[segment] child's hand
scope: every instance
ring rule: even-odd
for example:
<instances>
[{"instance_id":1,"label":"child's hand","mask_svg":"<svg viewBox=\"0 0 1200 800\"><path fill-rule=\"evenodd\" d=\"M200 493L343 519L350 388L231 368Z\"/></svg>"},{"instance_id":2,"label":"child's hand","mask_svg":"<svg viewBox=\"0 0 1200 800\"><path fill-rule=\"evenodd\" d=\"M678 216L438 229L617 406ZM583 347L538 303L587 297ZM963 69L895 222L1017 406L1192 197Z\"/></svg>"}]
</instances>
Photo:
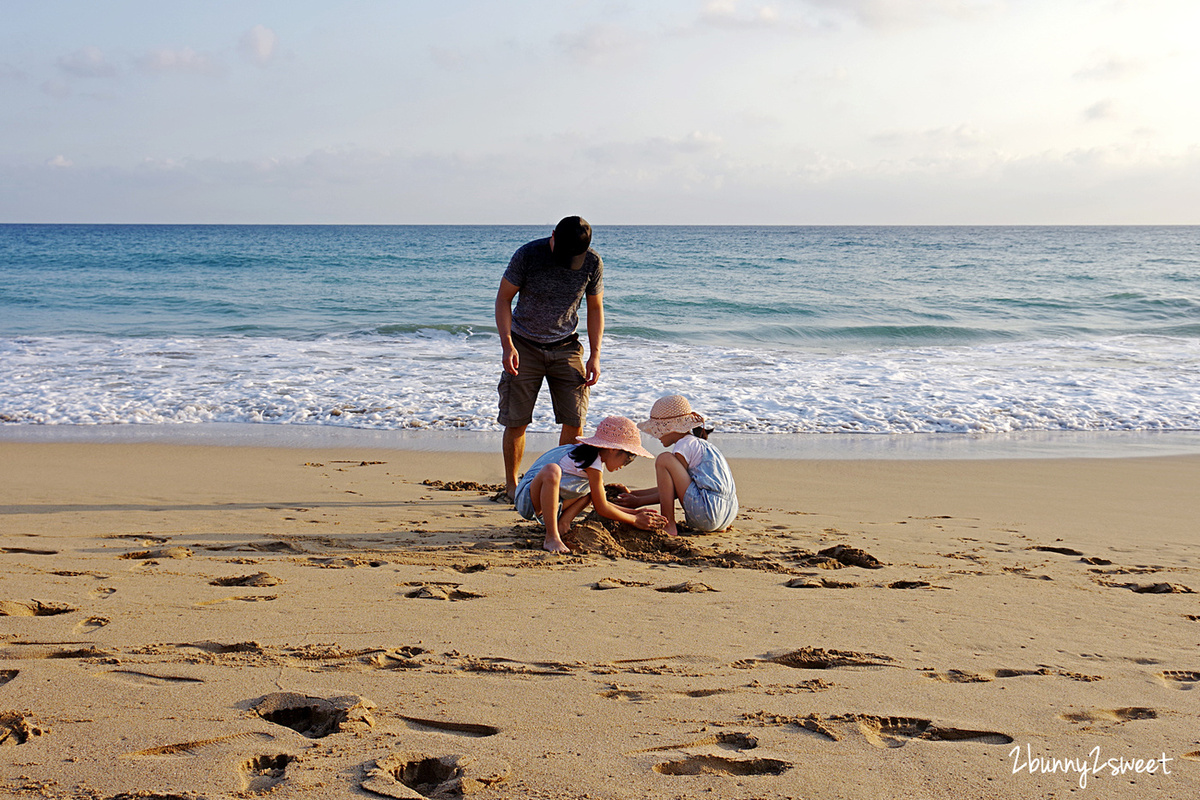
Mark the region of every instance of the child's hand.
<instances>
[{"instance_id":1,"label":"child's hand","mask_svg":"<svg viewBox=\"0 0 1200 800\"><path fill-rule=\"evenodd\" d=\"M666 526L666 519L658 512L651 509L641 509L635 515L635 527L644 530L663 530Z\"/></svg>"},{"instance_id":2,"label":"child's hand","mask_svg":"<svg viewBox=\"0 0 1200 800\"><path fill-rule=\"evenodd\" d=\"M606 498L611 502L616 502L617 497L629 493L629 489L626 485L619 483L609 483L604 486Z\"/></svg>"},{"instance_id":3,"label":"child's hand","mask_svg":"<svg viewBox=\"0 0 1200 800\"><path fill-rule=\"evenodd\" d=\"M637 499L632 493L624 492L617 496L613 501L616 504L631 509L636 508L638 504Z\"/></svg>"}]
</instances>

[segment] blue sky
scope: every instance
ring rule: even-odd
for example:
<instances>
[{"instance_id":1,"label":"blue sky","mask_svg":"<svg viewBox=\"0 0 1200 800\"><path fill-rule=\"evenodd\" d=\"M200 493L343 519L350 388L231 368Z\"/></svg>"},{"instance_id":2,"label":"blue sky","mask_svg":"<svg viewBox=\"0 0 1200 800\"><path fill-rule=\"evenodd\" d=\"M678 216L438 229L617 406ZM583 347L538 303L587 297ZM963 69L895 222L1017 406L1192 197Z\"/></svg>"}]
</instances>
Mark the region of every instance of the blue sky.
<instances>
[{"instance_id":1,"label":"blue sky","mask_svg":"<svg viewBox=\"0 0 1200 800\"><path fill-rule=\"evenodd\" d=\"M574 212L601 224L1200 224L1200 47L1200 3L1190 0L660 0L654 3L359 0L355 2L0 0L0 222L457 223L547 223Z\"/></svg>"}]
</instances>

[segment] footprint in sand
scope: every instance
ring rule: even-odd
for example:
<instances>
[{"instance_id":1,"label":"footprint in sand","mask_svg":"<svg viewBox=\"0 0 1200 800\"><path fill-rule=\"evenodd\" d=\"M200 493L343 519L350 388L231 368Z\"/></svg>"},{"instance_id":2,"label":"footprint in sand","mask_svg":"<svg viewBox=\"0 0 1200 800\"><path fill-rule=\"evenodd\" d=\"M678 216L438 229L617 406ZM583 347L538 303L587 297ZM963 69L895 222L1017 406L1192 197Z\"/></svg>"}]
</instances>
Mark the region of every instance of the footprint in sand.
<instances>
[{"instance_id":1,"label":"footprint in sand","mask_svg":"<svg viewBox=\"0 0 1200 800\"><path fill-rule=\"evenodd\" d=\"M1005 734L992 731L965 729L940 724L924 718L854 714L842 714L826 718L812 712L803 717L773 715L761 713L746 715L746 719L768 725L794 725L832 741L841 741L845 733L859 732L871 745L881 748L899 748L914 739L943 742L974 742L996 745L1011 744L1015 739Z\"/></svg>"},{"instance_id":2,"label":"footprint in sand","mask_svg":"<svg viewBox=\"0 0 1200 800\"><path fill-rule=\"evenodd\" d=\"M396 716L413 725L420 727L459 734L472 737L487 737L497 735L502 731L498 728L490 725L414 717L400 714Z\"/></svg>"},{"instance_id":3,"label":"footprint in sand","mask_svg":"<svg viewBox=\"0 0 1200 800\"><path fill-rule=\"evenodd\" d=\"M371 559L360 557L345 556L323 558L311 557L306 565L330 569L341 569L363 567L380 567L388 565L389 561L378 559Z\"/></svg>"},{"instance_id":4,"label":"footprint in sand","mask_svg":"<svg viewBox=\"0 0 1200 800\"><path fill-rule=\"evenodd\" d=\"M88 644L82 648L59 648L52 645L34 644L15 644L5 647L0 647L0 660L70 659L98 658L107 657L112 654ZM69 644L87 644L82 642Z\"/></svg>"},{"instance_id":5,"label":"footprint in sand","mask_svg":"<svg viewBox=\"0 0 1200 800\"><path fill-rule=\"evenodd\" d=\"M484 595L460 589L457 584L448 584L432 583L421 585L417 588L405 593L405 597L421 599L459 601L482 598Z\"/></svg>"},{"instance_id":6,"label":"footprint in sand","mask_svg":"<svg viewBox=\"0 0 1200 800\"><path fill-rule=\"evenodd\" d=\"M894 748L904 746L907 740L918 739L930 741L950 741L961 742L970 741L1000 745L1013 743L1013 738L1004 734L995 732L962 729L938 725L927 719L903 717L881 717L869 715L858 715L857 720L859 730L872 745L882 748Z\"/></svg>"},{"instance_id":7,"label":"footprint in sand","mask_svg":"<svg viewBox=\"0 0 1200 800\"><path fill-rule=\"evenodd\" d=\"M1057 546L1031 546L1024 549L1033 551L1050 552L1070 556L1085 556L1082 552L1072 548Z\"/></svg>"},{"instance_id":8,"label":"footprint in sand","mask_svg":"<svg viewBox=\"0 0 1200 800\"><path fill-rule=\"evenodd\" d=\"M15 547L1 547L0 552L15 554L46 555L56 555L59 551L50 550Z\"/></svg>"},{"instance_id":9,"label":"footprint in sand","mask_svg":"<svg viewBox=\"0 0 1200 800\"><path fill-rule=\"evenodd\" d=\"M198 602L196 605L201 607L214 605L230 601L259 602L273 601L277 599L278 595L248 595L240 596L230 597Z\"/></svg>"},{"instance_id":10,"label":"footprint in sand","mask_svg":"<svg viewBox=\"0 0 1200 800\"><path fill-rule=\"evenodd\" d=\"M658 752L708 746L716 746L740 751L754 749L758 747L758 738L750 734L739 732L722 732L687 742L676 744L664 745L631 751L631 754L635 753Z\"/></svg>"},{"instance_id":11,"label":"footprint in sand","mask_svg":"<svg viewBox=\"0 0 1200 800\"><path fill-rule=\"evenodd\" d=\"M110 624L110 619L102 616L92 616L74 625L74 631L77 633L85 633L94 631L104 627Z\"/></svg>"},{"instance_id":12,"label":"footprint in sand","mask_svg":"<svg viewBox=\"0 0 1200 800\"><path fill-rule=\"evenodd\" d=\"M681 760L661 763L654 766L654 772L665 775L684 776L710 775L731 776L781 775L792 767L791 763L775 759L737 759L713 755L694 755Z\"/></svg>"},{"instance_id":13,"label":"footprint in sand","mask_svg":"<svg viewBox=\"0 0 1200 800\"><path fill-rule=\"evenodd\" d=\"M242 781L242 791L253 794L260 794L265 793L273 789L284 780L287 766L299 760L294 756L285 754L261 755L248 759L241 764L239 770Z\"/></svg>"},{"instance_id":14,"label":"footprint in sand","mask_svg":"<svg viewBox=\"0 0 1200 800\"><path fill-rule=\"evenodd\" d=\"M599 692L599 696L608 699L624 700L630 702L646 702L653 701L665 696L703 698L732 693L732 689L723 688L709 689L700 689L684 691L663 691L659 692L628 689L623 689L615 685L613 688ZM678 749L673 747L661 749Z\"/></svg>"},{"instance_id":15,"label":"footprint in sand","mask_svg":"<svg viewBox=\"0 0 1200 800\"><path fill-rule=\"evenodd\" d=\"M49 603L37 600L23 601L0 600L0 616L21 617L31 617L54 616L69 613L76 610L72 607L61 603Z\"/></svg>"},{"instance_id":16,"label":"footprint in sand","mask_svg":"<svg viewBox=\"0 0 1200 800\"><path fill-rule=\"evenodd\" d=\"M1060 714L1059 718L1072 723L1105 723L1118 724L1138 720L1156 719L1158 715L1156 710L1144 707L1126 707L1114 709L1098 709Z\"/></svg>"},{"instance_id":17,"label":"footprint in sand","mask_svg":"<svg viewBox=\"0 0 1200 800\"><path fill-rule=\"evenodd\" d=\"M1170 670L1159 673L1159 676L1168 687L1183 690L1192 690L1200 681L1200 672L1192 671L1186 671Z\"/></svg>"},{"instance_id":18,"label":"footprint in sand","mask_svg":"<svg viewBox=\"0 0 1200 800\"><path fill-rule=\"evenodd\" d=\"M830 650L819 648L804 647L794 651L761 660L799 669L825 669L855 666L891 666L894 659L884 655L848 651Z\"/></svg>"},{"instance_id":19,"label":"footprint in sand","mask_svg":"<svg viewBox=\"0 0 1200 800\"><path fill-rule=\"evenodd\" d=\"M374 704L357 695L341 696L327 699L288 692L279 692L264 696L251 705L251 709L266 721L291 729L310 739L323 738L335 733L366 731L375 725L370 710Z\"/></svg>"},{"instance_id":20,"label":"footprint in sand","mask_svg":"<svg viewBox=\"0 0 1200 800\"><path fill-rule=\"evenodd\" d=\"M0 747L21 745L26 743L32 738L43 735L47 732L31 722L27 716L19 712L13 711L0 712Z\"/></svg>"},{"instance_id":21,"label":"footprint in sand","mask_svg":"<svg viewBox=\"0 0 1200 800\"><path fill-rule=\"evenodd\" d=\"M141 686L161 686L187 684L200 684L205 682L201 679L179 676L161 675L131 670L112 670L107 672L106 676L118 681Z\"/></svg>"},{"instance_id":22,"label":"footprint in sand","mask_svg":"<svg viewBox=\"0 0 1200 800\"><path fill-rule=\"evenodd\" d=\"M704 593L718 591L706 584L694 581L688 581L680 584L654 589L658 592L669 593Z\"/></svg>"},{"instance_id":23,"label":"footprint in sand","mask_svg":"<svg viewBox=\"0 0 1200 800\"><path fill-rule=\"evenodd\" d=\"M149 748L123 755L123 758L143 756L157 757L168 756L192 756L201 751L234 742L243 743L248 740L259 741L272 741L276 738L267 733L256 731L250 731L202 740L177 743Z\"/></svg>"},{"instance_id":24,"label":"footprint in sand","mask_svg":"<svg viewBox=\"0 0 1200 800\"><path fill-rule=\"evenodd\" d=\"M609 577L601 579L591 586L595 590L606 590L631 587L646 587L652 585L648 582L636 581Z\"/></svg>"},{"instance_id":25,"label":"footprint in sand","mask_svg":"<svg viewBox=\"0 0 1200 800\"><path fill-rule=\"evenodd\" d=\"M1040 667L1036 669L999 669L977 673L962 670L952 669L945 672L927 671L923 673L927 678L937 681L948 683L973 683L990 682L995 679L1032 676L1043 676L1062 677L1077 681L1088 682L1103 680L1102 676L1090 675L1045 667Z\"/></svg>"},{"instance_id":26,"label":"footprint in sand","mask_svg":"<svg viewBox=\"0 0 1200 800\"><path fill-rule=\"evenodd\" d=\"M507 780L511 773L511 765L498 759L451 755L438 757L423 753L409 751L395 753L377 761L368 769L360 786L371 792L388 797L418 800L425 797L456 797L469 796Z\"/></svg>"},{"instance_id":27,"label":"footprint in sand","mask_svg":"<svg viewBox=\"0 0 1200 800\"><path fill-rule=\"evenodd\" d=\"M277 585L283 582L281 579L272 576L265 572L260 572L252 574L222 578L217 578L209 582L210 585L219 586L264 587Z\"/></svg>"},{"instance_id":28,"label":"footprint in sand","mask_svg":"<svg viewBox=\"0 0 1200 800\"><path fill-rule=\"evenodd\" d=\"M136 551L123 554L118 557L122 559L145 560L170 559L182 559L191 557L194 553L190 548L175 546Z\"/></svg>"},{"instance_id":29,"label":"footprint in sand","mask_svg":"<svg viewBox=\"0 0 1200 800\"><path fill-rule=\"evenodd\" d=\"M4 685L16 678L20 670L10 669L0 670L0 686Z\"/></svg>"},{"instance_id":30,"label":"footprint in sand","mask_svg":"<svg viewBox=\"0 0 1200 800\"><path fill-rule=\"evenodd\" d=\"M379 649L359 658L359 663L371 668L388 670L411 669L421 669L426 665L417 658L430 652L420 647L405 646L400 648Z\"/></svg>"},{"instance_id":31,"label":"footprint in sand","mask_svg":"<svg viewBox=\"0 0 1200 800\"><path fill-rule=\"evenodd\" d=\"M259 654L263 652L263 646L254 641L226 644L209 641L185 643L173 645L180 648L195 648L207 653L218 655L238 653L254 653Z\"/></svg>"},{"instance_id":32,"label":"footprint in sand","mask_svg":"<svg viewBox=\"0 0 1200 800\"><path fill-rule=\"evenodd\" d=\"M804 589L817 588L826 588L841 589L858 588L860 584L853 582L841 581L825 578L820 579L804 577L797 577L786 582L785 586L788 588L800 588Z\"/></svg>"}]
</instances>

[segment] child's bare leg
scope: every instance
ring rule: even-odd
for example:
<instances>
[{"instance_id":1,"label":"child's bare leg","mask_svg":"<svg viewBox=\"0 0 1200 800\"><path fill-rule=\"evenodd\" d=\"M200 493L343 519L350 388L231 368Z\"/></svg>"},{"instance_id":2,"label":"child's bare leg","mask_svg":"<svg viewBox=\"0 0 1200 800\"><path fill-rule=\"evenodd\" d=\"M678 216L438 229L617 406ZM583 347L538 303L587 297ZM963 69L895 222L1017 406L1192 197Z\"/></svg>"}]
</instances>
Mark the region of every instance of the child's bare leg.
<instances>
[{"instance_id":1,"label":"child's bare leg","mask_svg":"<svg viewBox=\"0 0 1200 800\"><path fill-rule=\"evenodd\" d=\"M591 500L590 494L588 494L565 503L558 520L558 530L561 536L569 532L574 519L577 517L580 512L590 504Z\"/></svg>"},{"instance_id":2,"label":"child's bare leg","mask_svg":"<svg viewBox=\"0 0 1200 800\"><path fill-rule=\"evenodd\" d=\"M686 468L676 455L668 452L660 454L655 460L658 493L660 505L660 512L667 522L664 532L671 536L678 536L678 531L675 515L675 500L686 492L691 480Z\"/></svg>"},{"instance_id":3,"label":"child's bare leg","mask_svg":"<svg viewBox=\"0 0 1200 800\"><path fill-rule=\"evenodd\" d=\"M558 523L558 509L561 478L561 468L556 464L549 464L540 471L531 484L530 489L535 511L542 516L546 530L544 542L544 549L551 552L568 553L569 549L561 539Z\"/></svg>"}]
</instances>

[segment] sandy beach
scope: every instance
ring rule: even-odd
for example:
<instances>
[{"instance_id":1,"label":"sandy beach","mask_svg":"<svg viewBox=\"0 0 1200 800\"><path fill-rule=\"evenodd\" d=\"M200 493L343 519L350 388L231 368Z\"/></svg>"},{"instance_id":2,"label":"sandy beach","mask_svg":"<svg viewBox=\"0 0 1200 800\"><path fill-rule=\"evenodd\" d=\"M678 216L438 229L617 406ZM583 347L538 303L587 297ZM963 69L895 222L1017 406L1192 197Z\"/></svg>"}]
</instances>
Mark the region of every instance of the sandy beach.
<instances>
[{"instance_id":1,"label":"sandy beach","mask_svg":"<svg viewBox=\"0 0 1200 800\"><path fill-rule=\"evenodd\" d=\"M570 557L540 552L541 530L488 498L503 476L498 454L357 448L317 449L182 445L6 442L0 453L0 796L72 798L378 797L571 798L1191 798L1200 785L1200 548L1200 457L889 461L733 460L743 511L732 531L673 540L581 523ZM641 460L616 475L633 487L651 483L653 467Z\"/></svg>"}]
</instances>

